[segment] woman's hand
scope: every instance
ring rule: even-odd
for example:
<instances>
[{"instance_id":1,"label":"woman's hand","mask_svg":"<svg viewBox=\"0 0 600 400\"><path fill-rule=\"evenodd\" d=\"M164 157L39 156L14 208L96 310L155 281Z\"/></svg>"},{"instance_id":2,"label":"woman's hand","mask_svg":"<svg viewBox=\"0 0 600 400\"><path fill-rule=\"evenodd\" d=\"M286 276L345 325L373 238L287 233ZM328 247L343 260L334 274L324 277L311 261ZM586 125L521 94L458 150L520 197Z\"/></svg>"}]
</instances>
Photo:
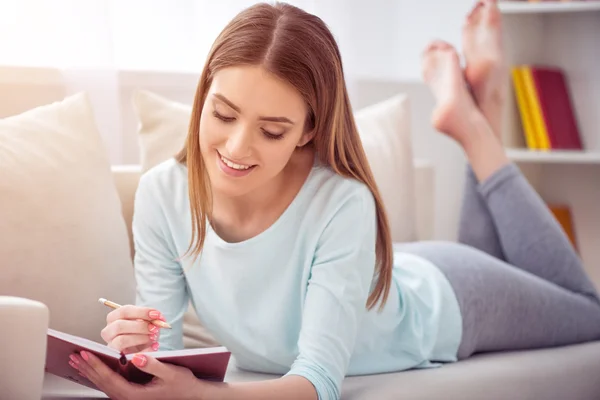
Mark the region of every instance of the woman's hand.
<instances>
[{"instance_id":1,"label":"woman's hand","mask_svg":"<svg viewBox=\"0 0 600 400\"><path fill-rule=\"evenodd\" d=\"M210 383L201 380L195 377L191 371L185 368L163 363L148 355L137 354L133 357L132 361L137 368L154 376L153 380L145 385L141 385L129 382L120 375L109 368L99 359L89 352L82 351L80 355L73 354L69 363L73 368L78 370L80 374L92 382L113 400L162 400L166 399L175 400L193 400L204 399L206 394L210 387Z\"/></svg>"},{"instance_id":2,"label":"woman's hand","mask_svg":"<svg viewBox=\"0 0 600 400\"><path fill-rule=\"evenodd\" d=\"M110 312L107 316L107 325L101 332L101 336L106 342L108 346L126 354L141 352L154 351L158 350L158 340L160 328L150 323L151 320L165 320L161 313L155 309L130 305L126 305Z\"/></svg>"}]
</instances>

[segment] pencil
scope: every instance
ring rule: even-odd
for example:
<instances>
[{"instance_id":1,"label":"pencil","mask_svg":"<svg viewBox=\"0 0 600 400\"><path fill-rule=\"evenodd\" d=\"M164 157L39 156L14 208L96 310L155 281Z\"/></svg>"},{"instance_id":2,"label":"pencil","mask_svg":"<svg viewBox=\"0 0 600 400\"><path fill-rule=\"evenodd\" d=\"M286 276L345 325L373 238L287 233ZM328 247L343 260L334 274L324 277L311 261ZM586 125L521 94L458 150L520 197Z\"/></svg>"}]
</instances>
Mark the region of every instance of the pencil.
<instances>
[{"instance_id":1,"label":"pencil","mask_svg":"<svg viewBox=\"0 0 600 400\"><path fill-rule=\"evenodd\" d=\"M103 298L100 298L98 301L102 304L113 309L117 309L121 307L121 305ZM166 322L156 319L158 320L152 320L149 322L158 327L168 329L172 329L171 325Z\"/></svg>"}]
</instances>

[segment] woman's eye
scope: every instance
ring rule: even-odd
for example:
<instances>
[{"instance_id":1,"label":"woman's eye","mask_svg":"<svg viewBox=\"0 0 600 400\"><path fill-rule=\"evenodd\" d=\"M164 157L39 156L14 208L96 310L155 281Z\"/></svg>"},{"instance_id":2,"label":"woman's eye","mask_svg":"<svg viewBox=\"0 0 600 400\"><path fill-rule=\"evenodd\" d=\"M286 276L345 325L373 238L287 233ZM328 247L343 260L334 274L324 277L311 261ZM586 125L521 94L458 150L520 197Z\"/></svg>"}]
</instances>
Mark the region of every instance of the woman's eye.
<instances>
[{"instance_id":1,"label":"woman's eye","mask_svg":"<svg viewBox=\"0 0 600 400\"><path fill-rule=\"evenodd\" d=\"M271 140L279 140L283 138L285 134L277 134L261 128L262 133L266 136L265 137ZM222 121L227 123L235 121L235 117L229 117L222 115L215 110L212 112L213 116Z\"/></svg>"},{"instance_id":2,"label":"woman's eye","mask_svg":"<svg viewBox=\"0 0 600 400\"><path fill-rule=\"evenodd\" d=\"M263 133L268 139L273 140L279 140L283 138L284 136L284 134L275 134L268 131L264 129L261 129Z\"/></svg>"},{"instance_id":3,"label":"woman's eye","mask_svg":"<svg viewBox=\"0 0 600 400\"><path fill-rule=\"evenodd\" d=\"M219 119L224 122L231 122L235 120L235 118L233 117L227 117L220 114L215 110L214 112L213 110L213 116Z\"/></svg>"}]
</instances>

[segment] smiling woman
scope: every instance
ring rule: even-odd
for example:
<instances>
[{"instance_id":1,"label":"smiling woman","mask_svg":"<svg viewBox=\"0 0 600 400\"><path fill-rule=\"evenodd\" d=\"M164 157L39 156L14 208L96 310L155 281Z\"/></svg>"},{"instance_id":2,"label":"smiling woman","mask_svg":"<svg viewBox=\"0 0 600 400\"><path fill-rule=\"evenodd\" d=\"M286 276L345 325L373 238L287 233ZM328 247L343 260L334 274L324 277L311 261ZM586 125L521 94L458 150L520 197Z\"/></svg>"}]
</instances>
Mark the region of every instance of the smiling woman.
<instances>
[{"instance_id":1,"label":"smiling woman","mask_svg":"<svg viewBox=\"0 0 600 400\"><path fill-rule=\"evenodd\" d=\"M280 379L251 383L207 383L194 378L187 370L156 362L150 355L136 355L136 364L156 377L149 386L137 387L111 378L115 375L90 355L75 356L72 365L116 398L257 399L339 400L343 377L439 366L480 352L568 344L600 337L600 300L567 238L517 168L506 157L495 118L503 109L503 59L499 13L494 0L482 0L466 18L463 34L468 68L464 74L454 47L436 40L423 53L423 74L437 101L432 120L436 129L456 141L465 151L469 164L459 243L402 243L392 248L387 215L364 152L350 106L338 46L323 20L287 3L258 4L241 12L228 24L214 43L198 84L186 144L178 155L148 170L139 180L133 223L137 293L136 305L110 313L104 337L108 344L128 353L155 349L157 339L162 349L182 348L182 319L190 299L200 320L233 355L242 369L283 375ZM163 316L173 327L159 335L148 331L148 316Z\"/></svg>"},{"instance_id":2,"label":"smiling woman","mask_svg":"<svg viewBox=\"0 0 600 400\"><path fill-rule=\"evenodd\" d=\"M290 85L283 82L260 66L238 66L221 69L215 73L200 117L199 142L202 156L206 166L214 196L219 196L219 192L227 191L227 195L239 197L254 191L263 183L282 171L296 148L301 147L310 137L311 132L304 132L304 120L307 113L305 103L299 93ZM246 177L250 178L243 181L230 181L226 177ZM286 185L273 186L274 191L281 193ZM226 185L231 185L231 192L226 189Z\"/></svg>"}]
</instances>

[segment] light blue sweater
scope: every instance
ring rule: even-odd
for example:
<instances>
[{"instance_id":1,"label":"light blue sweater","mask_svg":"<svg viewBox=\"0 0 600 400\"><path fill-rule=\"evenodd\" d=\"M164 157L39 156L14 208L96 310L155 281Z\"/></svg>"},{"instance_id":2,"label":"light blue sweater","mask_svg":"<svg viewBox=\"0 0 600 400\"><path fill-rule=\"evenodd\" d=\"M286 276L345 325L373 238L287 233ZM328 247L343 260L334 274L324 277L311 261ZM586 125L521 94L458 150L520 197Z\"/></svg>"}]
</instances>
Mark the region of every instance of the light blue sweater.
<instances>
[{"instance_id":1,"label":"light blue sweater","mask_svg":"<svg viewBox=\"0 0 600 400\"><path fill-rule=\"evenodd\" d=\"M137 304L158 308L173 326L173 330L162 330L160 337L161 350L182 348L183 316L190 298L201 321L221 344L230 350L241 368L270 373L301 375L313 383L321 400L339 399L343 377L347 375L368 374L437 366L430 361L455 362L462 331L461 315L453 290L442 273L428 261L408 254L395 253L392 288L385 308L379 313L377 307L367 312L365 305L373 284L376 236L376 215L373 197L365 184L338 176L327 167L315 165L298 195L277 221L263 233L237 244L225 242L209 227L201 257L194 262L189 258L178 259L189 247L191 236L191 222L186 168L171 159L155 167L142 176L136 196L133 229L136 254Z\"/></svg>"}]
</instances>

